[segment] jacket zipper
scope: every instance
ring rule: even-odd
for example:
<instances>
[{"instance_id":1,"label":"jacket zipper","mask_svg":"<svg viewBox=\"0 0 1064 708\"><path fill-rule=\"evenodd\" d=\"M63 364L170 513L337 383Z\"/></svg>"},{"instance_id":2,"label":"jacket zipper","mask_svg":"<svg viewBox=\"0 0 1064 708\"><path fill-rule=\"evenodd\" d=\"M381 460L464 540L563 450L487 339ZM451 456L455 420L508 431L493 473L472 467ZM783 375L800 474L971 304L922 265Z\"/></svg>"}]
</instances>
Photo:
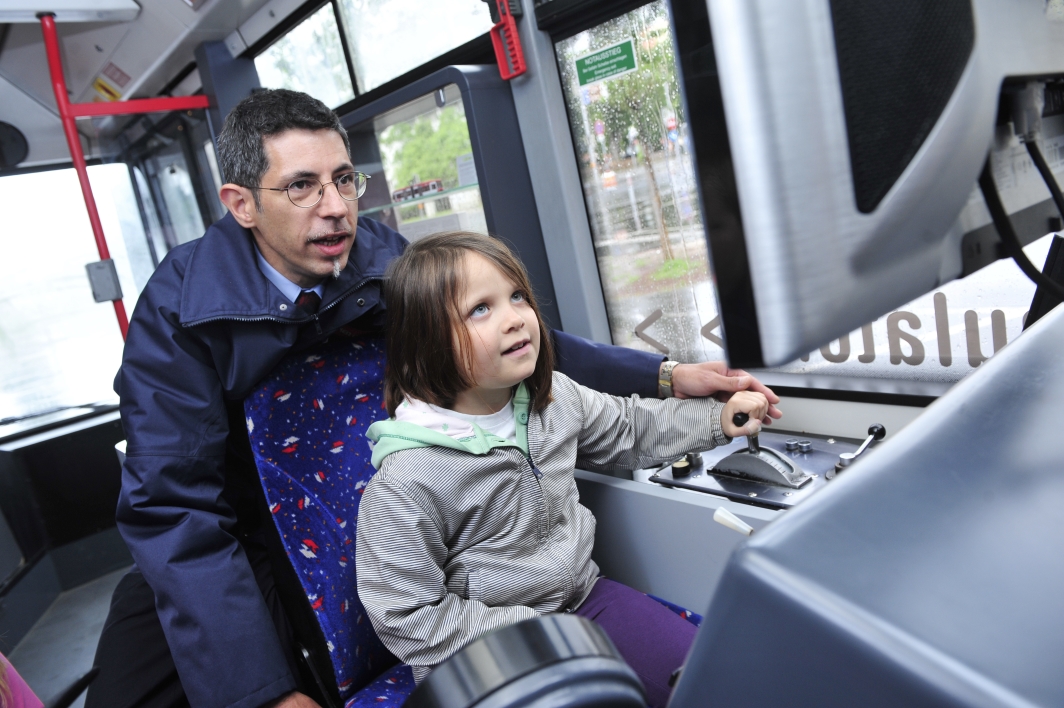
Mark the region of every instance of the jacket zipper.
<instances>
[{"instance_id":1,"label":"jacket zipper","mask_svg":"<svg viewBox=\"0 0 1064 708\"><path fill-rule=\"evenodd\" d=\"M314 321L317 334L322 334L317 315L334 307L365 285L374 280L382 280L375 277L362 281L332 302L309 319L303 320L291 320L279 318L271 315L252 317L224 316L215 317L184 324L183 327L192 327L212 322L225 320L241 322L272 321L284 324L306 324Z\"/></svg>"},{"instance_id":2,"label":"jacket zipper","mask_svg":"<svg viewBox=\"0 0 1064 708\"><path fill-rule=\"evenodd\" d=\"M544 488L542 480L543 475L536 465L530 451L526 454L521 451L524 458L530 467L533 474L539 486L544 504L544 521L545 525L544 540L548 541L550 533L550 504L547 492Z\"/></svg>"},{"instance_id":3,"label":"jacket zipper","mask_svg":"<svg viewBox=\"0 0 1064 708\"><path fill-rule=\"evenodd\" d=\"M534 462L530 454L526 456L527 462L529 463L532 472L537 479L541 479L543 475Z\"/></svg>"},{"instance_id":4,"label":"jacket zipper","mask_svg":"<svg viewBox=\"0 0 1064 708\"><path fill-rule=\"evenodd\" d=\"M563 568L568 579L571 593L576 590L576 579L568 565L565 561L554 554L550 547L550 537L551 529L549 496L543 486L543 475L536 465L531 454L530 442L528 455L522 453L531 468L531 470L539 485L544 504L545 516L544 550L558 561L559 566ZM564 612L573 612L571 608L564 608Z\"/></svg>"}]
</instances>

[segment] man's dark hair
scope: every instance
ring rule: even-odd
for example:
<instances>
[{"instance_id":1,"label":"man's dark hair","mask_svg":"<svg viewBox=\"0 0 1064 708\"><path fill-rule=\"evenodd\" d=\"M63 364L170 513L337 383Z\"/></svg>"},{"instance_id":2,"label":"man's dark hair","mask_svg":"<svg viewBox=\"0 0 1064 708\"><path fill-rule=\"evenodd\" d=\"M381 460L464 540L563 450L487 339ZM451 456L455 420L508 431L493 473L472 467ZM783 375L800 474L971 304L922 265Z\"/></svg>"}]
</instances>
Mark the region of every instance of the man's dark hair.
<instances>
[{"instance_id":1,"label":"man's dark hair","mask_svg":"<svg viewBox=\"0 0 1064 708\"><path fill-rule=\"evenodd\" d=\"M350 154L349 138L337 115L322 102L304 93L285 89L257 90L235 106L226 118L223 129L218 138L218 161L225 180L249 188L260 188L262 178L270 167L262 139L293 129L316 130L334 130L342 137L346 150ZM256 206L260 207L258 190L254 194Z\"/></svg>"}]
</instances>

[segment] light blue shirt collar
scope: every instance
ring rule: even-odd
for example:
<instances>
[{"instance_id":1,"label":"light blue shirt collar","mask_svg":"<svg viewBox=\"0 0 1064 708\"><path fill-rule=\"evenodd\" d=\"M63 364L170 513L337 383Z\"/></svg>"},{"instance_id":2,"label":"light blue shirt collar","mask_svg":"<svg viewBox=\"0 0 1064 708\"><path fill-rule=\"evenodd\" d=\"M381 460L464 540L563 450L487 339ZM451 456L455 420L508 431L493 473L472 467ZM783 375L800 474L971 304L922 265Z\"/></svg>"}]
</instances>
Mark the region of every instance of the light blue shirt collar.
<instances>
[{"instance_id":1,"label":"light blue shirt collar","mask_svg":"<svg viewBox=\"0 0 1064 708\"><path fill-rule=\"evenodd\" d=\"M323 299L325 280L312 288L303 288L288 279L267 262L255 244L255 250L258 266L263 275L289 300L294 304L303 290L311 290Z\"/></svg>"}]
</instances>

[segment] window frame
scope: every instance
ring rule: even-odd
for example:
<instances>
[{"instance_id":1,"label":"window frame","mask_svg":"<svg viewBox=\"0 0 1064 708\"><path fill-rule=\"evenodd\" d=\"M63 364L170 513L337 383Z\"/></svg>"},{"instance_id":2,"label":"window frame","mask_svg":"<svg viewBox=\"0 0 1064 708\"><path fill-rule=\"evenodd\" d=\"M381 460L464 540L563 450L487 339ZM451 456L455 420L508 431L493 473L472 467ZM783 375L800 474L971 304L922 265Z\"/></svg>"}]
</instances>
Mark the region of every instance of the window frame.
<instances>
[{"instance_id":1,"label":"window frame","mask_svg":"<svg viewBox=\"0 0 1064 708\"><path fill-rule=\"evenodd\" d=\"M489 31L436 57L401 75L366 92L360 92L342 13L336 0L308 0L241 53L241 57L253 60L326 5L331 5L339 33L354 97L349 101L332 108L337 115L344 115L434 73L447 66L459 64L494 64L496 59Z\"/></svg>"}]
</instances>

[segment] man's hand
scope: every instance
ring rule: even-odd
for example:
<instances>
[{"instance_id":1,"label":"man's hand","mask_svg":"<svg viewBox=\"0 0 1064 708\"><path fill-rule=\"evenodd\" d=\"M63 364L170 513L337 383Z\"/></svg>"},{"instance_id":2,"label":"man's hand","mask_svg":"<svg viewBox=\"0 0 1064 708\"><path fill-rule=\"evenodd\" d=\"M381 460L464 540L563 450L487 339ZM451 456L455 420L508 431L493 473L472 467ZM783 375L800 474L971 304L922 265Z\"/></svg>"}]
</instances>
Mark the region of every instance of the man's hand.
<instances>
[{"instance_id":1,"label":"man's hand","mask_svg":"<svg viewBox=\"0 0 1064 708\"><path fill-rule=\"evenodd\" d=\"M321 708L317 702L305 695L298 692L294 691L272 702L266 704L261 708Z\"/></svg>"},{"instance_id":2,"label":"man's hand","mask_svg":"<svg viewBox=\"0 0 1064 708\"><path fill-rule=\"evenodd\" d=\"M720 361L713 361L697 364L679 364L672 370L673 393L679 399L712 396L726 403L736 391L750 391L763 394L768 402L767 414L762 419L763 424L771 424L771 419L782 417L782 413L776 406L780 400L771 390L745 371L736 369L729 369L725 363Z\"/></svg>"}]
</instances>

